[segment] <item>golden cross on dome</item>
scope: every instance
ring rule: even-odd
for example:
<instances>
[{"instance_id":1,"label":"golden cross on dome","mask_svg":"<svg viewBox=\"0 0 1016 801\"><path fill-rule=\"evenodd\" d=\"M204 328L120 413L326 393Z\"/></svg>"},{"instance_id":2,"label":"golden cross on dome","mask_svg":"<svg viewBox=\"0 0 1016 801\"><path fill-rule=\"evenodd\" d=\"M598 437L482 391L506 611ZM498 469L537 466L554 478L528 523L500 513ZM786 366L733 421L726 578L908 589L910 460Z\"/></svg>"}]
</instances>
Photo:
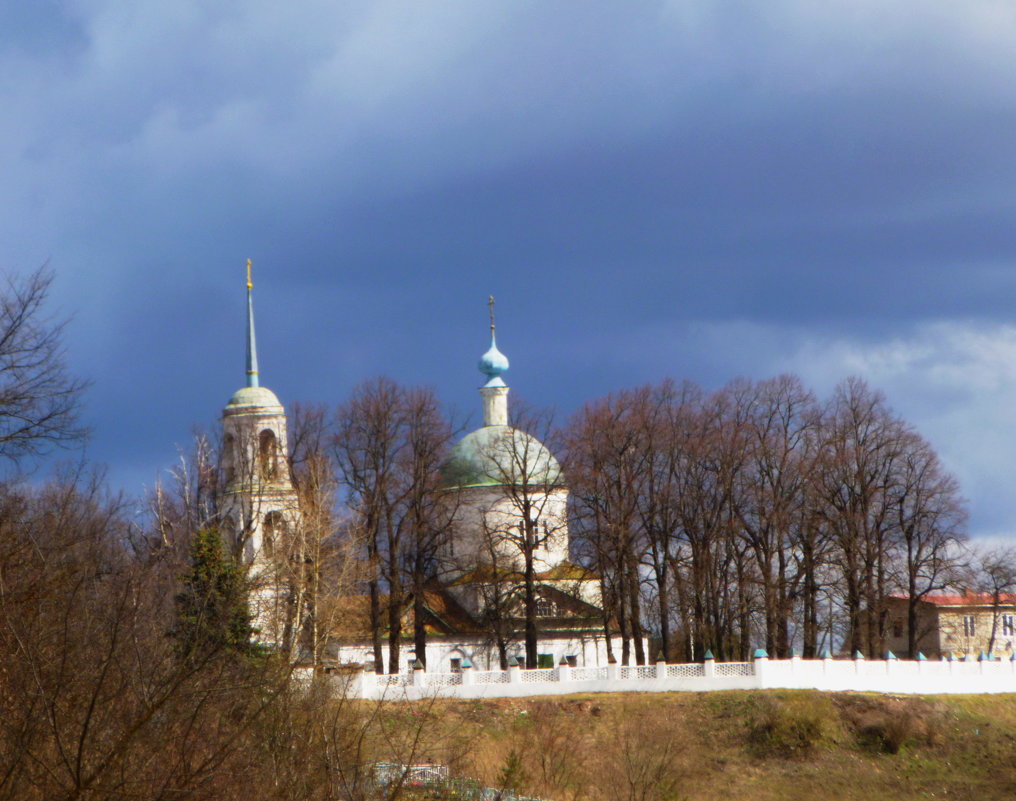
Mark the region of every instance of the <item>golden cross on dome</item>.
<instances>
[{"instance_id":1,"label":"golden cross on dome","mask_svg":"<svg viewBox=\"0 0 1016 801\"><path fill-rule=\"evenodd\" d=\"M247 274L247 289L251 290L253 286L251 276L251 269L252 261L248 258L246 262Z\"/></svg>"},{"instance_id":2,"label":"golden cross on dome","mask_svg":"<svg viewBox=\"0 0 1016 801\"><path fill-rule=\"evenodd\" d=\"M495 329L495 316L494 311L495 301L493 295L490 295L488 301L489 308L490 314L490 326L492 333Z\"/></svg>"}]
</instances>

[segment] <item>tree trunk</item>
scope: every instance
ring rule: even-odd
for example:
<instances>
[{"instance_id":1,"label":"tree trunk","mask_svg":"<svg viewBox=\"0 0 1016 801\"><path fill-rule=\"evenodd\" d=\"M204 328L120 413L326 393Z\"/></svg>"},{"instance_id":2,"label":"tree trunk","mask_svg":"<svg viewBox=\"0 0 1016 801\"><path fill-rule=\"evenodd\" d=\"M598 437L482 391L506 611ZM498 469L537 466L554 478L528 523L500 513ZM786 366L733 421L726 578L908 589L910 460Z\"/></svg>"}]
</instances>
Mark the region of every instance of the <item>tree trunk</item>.
<instances>
[{"instance_id":1,"label":"tree trunk","mask_svg":"<svg viewBox=\"0 0 1016 801\"><path fill-rule=\"evenodd\" d=\"M383 655L381 635L381 613L378 583L375 578L369 582L370 607L370 622L372 643L376 672L383 672Z\"/></svg>"},{"instance_id":2,"label":"tree trunk","mask_svg":"<svg viewBox=\"0 0 1016 801\"><path fill-rule=\"evenodd\" d=\"M414 621L413 625L414 647L415 659L423 665L426 670L427 664L426 653L427 637L425 621L426 616L424 590L421 582L417 581L414 591L413 614Z\"/></svg>"},{"instance_id":3,"label":"tree trunk","mask_svg":"<svg viewBox=\"0 0 1016 801\"><path fill-rule=\"evenodd\" d=\"M777 563L776 600L777 604L776 627L776 651L778 658L788 658L791 650L790 644L789 621L791 616L790 601L788 595L786 574L787 570L786 557L784 549L780 548L777 555Z\"/></svg>"},{"instance_id":4,"label":"tree trunk","mask_svg":"<svg viewBox=\"0 0 1016 801\"><path fill-rule=\"evenodd\" d=\"M802 545L802 563L804 575L803 619L803 657L808 659L817 657L819 633L818 616L818 591L815 573L814 555L809 543Z\"/></svg>"},{"instance_id":5,"label":"tree trunk","mask_svg":"<svg viewBox=\"0 0 1016 801\"><path fill-rule=\"evenodd\" d=\"M669 605L669 591L667 585L667 578L665 569L662 574L658 573L657 584L658 582L658 602L660 618L660 627L661 649L665 660L671 659L670 636Z\"/></svg>"},{"instance_id":6,"label":"tree trunk","mask_svg":"<svg viewBox=\"0 0 1016 801\"><path fill-rule=\"evenodd\" d=\"M608 603L608 595L606 583L603 578L603 574L601 571L600 582L601 612L605 640L606 654L608 663L616 661L613 649L612 636L610 625L610 607L616 604L612 601Z\"/></svg>"},{"instance_id":7,"label":"tree trunk","mask_svg":"<svg viewBox=\"0 0 1016 801\"><path fill-rule=\"evenodd\" d=\"M392 674L398 674L400 666L400 649L402 628L401 615L401 604L399 600L400 593L395 592L394 587L390 596L391 600L388 607L388 623L389 627L388 640L389 651L388 672Z\"/></svg>"},{"instance_id":8,"label":"tree trunk","mask_svg":"<svg viewBox=\"0 0 1016 801\"><path fill-rule=\"evenodd\" d=\"M527 531L526 535L528 540L525 556L524 589L525 633L526 668L532 669L538 667L538 641L536 623L535 567L532 549L532 534L528 529L532 524L527 522Z\"/></svg>"}]
</instances>

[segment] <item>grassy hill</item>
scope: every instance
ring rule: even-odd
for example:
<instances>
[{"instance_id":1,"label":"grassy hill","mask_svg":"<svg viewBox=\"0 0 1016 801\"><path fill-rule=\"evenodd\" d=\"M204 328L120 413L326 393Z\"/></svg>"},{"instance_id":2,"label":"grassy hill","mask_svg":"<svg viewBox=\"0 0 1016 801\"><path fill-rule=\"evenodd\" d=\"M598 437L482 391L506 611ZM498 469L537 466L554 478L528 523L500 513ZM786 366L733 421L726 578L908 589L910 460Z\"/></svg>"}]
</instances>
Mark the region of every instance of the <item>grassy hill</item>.
<instances>
[{"instance_id":1,"label":"grassy hill","mask_svg":"<svg viewBox=\"0 0 1016 801\"><path fill-rule=\"evenodd\" d=\"M905 697L790 691L754 692L589 695L552 699L511 699L480 701L439 701L387 704L382 713L389 731L410 726L421 733L413 760L449 763L454 773L554 801L652 801L683 798L691 801L805 799L810 801L1016 798L1016 696Z\"/></svg>"}]
</instances>

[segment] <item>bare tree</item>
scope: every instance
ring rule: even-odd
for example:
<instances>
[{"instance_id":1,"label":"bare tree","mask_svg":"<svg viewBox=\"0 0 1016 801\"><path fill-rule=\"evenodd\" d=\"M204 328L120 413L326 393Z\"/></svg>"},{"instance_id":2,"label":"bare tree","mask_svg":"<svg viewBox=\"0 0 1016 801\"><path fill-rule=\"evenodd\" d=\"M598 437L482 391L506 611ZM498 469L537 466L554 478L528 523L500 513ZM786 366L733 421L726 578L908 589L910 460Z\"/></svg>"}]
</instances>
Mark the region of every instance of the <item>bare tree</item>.
<instances>
[{"instance_id":1,"label":"bare tree","mask_svg":"<svg viewBox=\"0 0 1016 801\"><path fill-rule=\"evenodd\" d=\"M350 400L339 409L334 444L335 456L341 478L347 489L352 509L359 519L364 538L369 573L368 580L370 626L375 663L379 669L383 665L382 636L381 584L385 577L395 572L385 568L385 537L395 535L388 523L392 496L396 491L395 478L399 431L399 387L388 379L380 378L357 386ZM400 616L397 610L389 615L400 629ZM401 598L396 597L393 603L401 603Z\"/></svg>"},{"instance_id":2,"label":"bare tree","mask_svg":"<svg viewBox=\"0 0 1016 801\"><path fill-rule=\"evenodd\" d=\"M552 417L549 413L534 411L516 403L511 426L491 426L492 436L486 441L483 462L490 481L498 496L487 513L485 527L494 539L498 550L515 561L522 576L522 598L524 614L524 638L527 668L538 667L537 581L538 563L547 548L552 547L558 534L562 533L567 524L562 475L559 465L543 443L551 437Z\"/></svg>"},{"instance_id":3,"label":"bare tree","mask_svg":"<svg viewBox=\"0 0 1016 801\"><path fill-rule=\"evenodd\" d=\"M438 572L438 559L454 513L454 498L443 491L441 467L446 458L453 431L442 414L433 392L427 389L407 389L383 377L357 387L351 400L340 409L333 450L359 526L364 536L369 571L370 621L376 664L382 665L381 628L387 627L389 670L398 673L404 611L411 595L415 609L414 636L418 659L425 660L426 635L425 586ZM387 589L386 616L382 622L381 587Z\"/></svg>"},{"instance_id":4,"label":"bare tree","mask_svg":"<svg viewBox=\"0 0 1016 801\"><path fill-rule=\"evenodd\" d=\"M274 660L246 660L215 642L181 660L171 631L178 564L157 537L139 537L120 500L107 495L98 481L71 475L39 489L8 487L0 498L0 655L5 670L0 699L0 736L4 758L0 781L0 799L155 799L169 795L231 797L227 779L249 768L245 755L258 719L275 701L287 681L285 671L276 672Z\"/></svg>"},{"instance_id":5,"label":"bare tree","mask_svg":"<svg viewBox=\"0 0 1016 801\"><path fill-rule=\"evenodd\" d=\"M644 616L669 655L671 615L679 622L685 654L698 659L709 649L717 656L749 656L753 637L775 655L784 656L800 641L807 656L817 656L820 640L838 616L836 605L846 611L846 635L854 649L876 654L884 649L888 593L904 589L913 604L948 581L966 518L956 481L944 471L932 448L889 409L883 397L856 378L842 383L824 409L794 375L758 382L738 380L707 396L691 383L624 390L585 406L568 427L567 463L572 482L574 515L587 561L600 572L606 620L614 619L626 643Z\"/></svg>"},{"instance_id":6,"label":"bare tree","mask_svg":"<svg viewBox=\"0 0 1016 801\"><path fill-rule=\"evenodd\" d=\"M823 458L813 477L817 482L822 513L836 543L839 568L844 587L844 604L849 620L851 650L865 652L872 657L881 653L880 613L887 593L888 553L895 524L889 493L900 450L901 424L891 414L882 395L873 391L860 379L852 378L838 386L826 415L823 436Z\"/></svg>"},{"instance_id":7,"label":"bare tree","mask_svg":"<svg viewBox=\"0 0 1016 801\"><path fill-rule=\"evenodd\" d=\"M633 640L636 662L644 665L646 658L641 638L643 606L640 600L644 568L652 570L653 586L650 593L656 609L655 628L659 631L663 654L671 653L672 591L680 565L680 522L677 480L684 456L682 435L688 415L701 404L701 391L690 382L677 387L666 381L658 387L645 387L619 392L584 407L569 423L567 457L575 514L583 539L593 554L602 585L608 639L610 616L616 616L622 637L622 663L627 664Z\"/></svg>"},{"instance_id":8,"label":"bare tree","mask_svg":"<svg viewBox=\"0 0 1016 801\"><path fill-rule=\"evenodd\" d=\"M223 527L219 509L222 487L219 470L218 443L202 430L194 429L190 451L180 451L176 464L166 471L166 478L160 477L145 499L147 523L153 541L146 546L162 558L173 558L180 569L186 562L193 534L202 529Z\"/></svg>"},{"instance_id":9,"label":"bare tree","mask_svg":"<svg viewBox=\"0 0 1016 801\"><path fill-rule=\"evenodd\" d=\"M44 455L54 447L71 445L80 441L86 432L78 420L80 401L86 382L71 376L66 367L63 340L64 323L46 315L45 306L53 280L53 272L44 267L24 277L7 276L5 289L0 295L0 456L16 467L27 457Z\"/></svg>"},{"instance_id":10,"label":"bare tree","mask_svg":"<svg viewBox=\"0 0 1016 801\"><path fill-rule=\"evenodd\" d=\"M300 636L293 639L305 645L311 665L321 665L325 646L337 621L337 599L351 592L359 575L359 564L353 553L360 544L339 536L339 513L336 508L338 483L330 452L333 435L331 415L324 406L295 403L291 409L290 468L300 505L302 558L290 567L297 590L293 598L293 618L301 627Z\"/></svg>"},{"instance_id":11,"label":"bare tree","mask_svg":"<svg viewBox=\"0 0 1016 801\"><path fill-rule=\"evenodd\" d=\"M523 606L522 583L516 560L505 553L503 545L503 531L498 523L485 517L481 522L480 547L476 555L477 561L463 577L463 581L469 581L479 594L478 600L479 618L489 640L497 653L500 670L507 670L509 666L509 651L517 642L518 609Z\"/></svg>"},{"instance_id":12,"label":"bare tree","mask_svg":"<svg viewBox=\"0 0 1016 801\"><path fill-rule=\"evenodd\" d=\"M400 462L405 486L398 523L407 529L401 568L413 597L413 637L415 658L426 667L427 621L426 592L430 583L438 579L446 568L441 559L456 514L459 496L445 491L442 469L447 460L454 430L443 414L436 397L430 389L408 389L404 395L404 448Z\"/></svg>"},{"instance_id":13,"label":"bare tree","mask_svg":"<svg viewBox=\"0 0 1016 801\"><path fill-rule=\"evenodd\" d=\"M747 463L739 478L736 507L743 535L750 546L761 588L766 651L780 657L787 656L791 646L789 629L796 578L792 575L795 531L802 521L801 509L805 501L806 466L809 462L819 418L814 397L795 376L784 375L755 385L742 385L739 399L747 419Z\"/></svg>"},{"instance_id":14,"label":"bare tree","mask_svg":"<svg viewBox=\"0 0 1016 801\"><path fill-rule=\"evenodd\" d=\"M680 535L687 550L686 588L682 591L690 606L685 628L690 637L689 650L694 658L701 658L705 650L712 650L718 659L747 650L750 605L746 547L737 536L739 523L736 518L735 495L740 485L739 476L746 463L746 423L732 386L707 397L699 409L689 410L677 434L684 457L675 463L674 484L680 522Z\"/></svg>"},{"instance_id":15,"label":"bare tree","mask_svg":"<svg viewBox=\"0 0 1016 801\"><path fill-rule=\"evenodd\" d=\"M907 598L907 622L908 654L912 659L918 652L918 605L930 593L942 589L955 579L959 544L966 539L964 528L967 515L956 480L943 469L937 455L928 443L914 432L907 432L903 437L903 447L895 479L890 490L890 498L896 512L896 524L901 542L900 567L902 585Z\"/></svg>"},{"instance_id":16,"label":"bare tree","mask_svg":"<svg viewBox=\"0 0 1016 801\"><path fill-rule=\"evenodd\" d=\"M640 433L631 420L631 393L620 393L587 405L573 418L568 428L566 456L574 514L581 540L591 553L596 571L600 578L605 640L608 645L608 656L612 656L611 618L616 618L622 640L622 664L629 664L632 636L640 647L640 622L637 617L639 588L637 578L641 554L636 543L639 508L639 488L646 475L648 455L640 444Z\"/></svg>"}]
</instances>

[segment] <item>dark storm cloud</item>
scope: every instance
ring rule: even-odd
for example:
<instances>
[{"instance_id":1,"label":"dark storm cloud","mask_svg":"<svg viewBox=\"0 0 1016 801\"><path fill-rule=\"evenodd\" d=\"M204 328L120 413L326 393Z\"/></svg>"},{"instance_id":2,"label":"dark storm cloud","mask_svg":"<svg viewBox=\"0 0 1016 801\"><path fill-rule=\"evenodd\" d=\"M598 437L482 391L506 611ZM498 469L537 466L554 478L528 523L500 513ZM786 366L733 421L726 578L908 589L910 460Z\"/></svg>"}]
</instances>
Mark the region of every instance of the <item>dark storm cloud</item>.
<instances>
[{"instance_id":1,"label":"dark storm cloud","mask_svg":"<svg viewBox=\"0 0 1016 801\"><path fill-rule=\"evenodd\" d=\"M941 367L967 361L984 373L1001 354L1012 295L1016 162L1010 142L1016 116L1014 12L997 3L686 2L465 4L448 2L156 3L23 4L0 15L0 100L7 111L0 133L0 239L9 267L26 268L48 258L59 272L59 305L76 310L72 354L77 368L95 379L89 409L97 430L93 453L109 460L122 482L150 481L195 421L210 422L242 376L242 264L254 257L265 377L284 399L339 400L355 382L377 373L438 386L445 397L471 409L475 357L483 349L485 296L496 293L514 389L534 400L570 409L598 392L668 374L717 384L737 373L796 368L821 384L832 370L867 372L894 389L896 403L934 438L945 417L908 393L926 377L943 408L991 419L1013 387L1006 381L969 393L970 374ZM986 530L1016 519L981 489L993 457L986 437L975 452L946 454L966 472ZM909 354L927 346L932 359L881 359L895 341Z\"/></svg>"}]
</instances>

